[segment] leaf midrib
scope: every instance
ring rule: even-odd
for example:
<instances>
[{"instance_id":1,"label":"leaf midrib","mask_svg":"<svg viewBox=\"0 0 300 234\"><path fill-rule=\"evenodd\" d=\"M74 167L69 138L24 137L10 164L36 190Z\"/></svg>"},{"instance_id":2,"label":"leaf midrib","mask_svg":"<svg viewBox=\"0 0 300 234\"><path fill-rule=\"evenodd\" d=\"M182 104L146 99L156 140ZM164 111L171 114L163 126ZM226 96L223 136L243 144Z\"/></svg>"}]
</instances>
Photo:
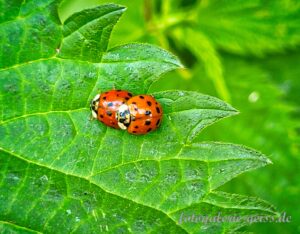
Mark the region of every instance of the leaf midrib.
<instances>
[{"instance_id":1,"label":"leaf midrib","mask_svg":"<svg viewBox=\"0 0 300 234\"><path fill-rule=\"evenodd\" d=\"M8 222L10 221L0 220L0 224L1 223L8 225L13 226L19 229L25 229L27 231L34 232L42 234L42 232L32 229L30 229L24 226L18 225L14 223Z\"/></svg>"},{"instance_id":2,"label":"leaf midrib","mask_svg":"<svg viewBox=\"0 0 300 234\"><path fill-rule=\"evenodd\" d=\"M127 63L139 63L144 61L148 62L157 63L162 63L162 61L155 60L151 59L142 59L118 61L107 61L95 62L95 63L85 60L77 60L59 57L58 58L59 53L56 53L55 56L44 58L40 58L35 60L27 61L22 63L16 64L13 65L8 67L0 68L0 72L12 69L18 69L19 67L26 66L26 65L38 62L54 60L58 60L59 62L66 61L71 61L80 63L84 63L97 66L99 67L103 64L108 64ZM163 63L172 65L176 66L178 65L174 63L169 61L163 61ZM103 56L108 53L110 53L110 51L106 51L108 52L103 52Z\"/></svg>"},{"instance_id":3,"label":"leaf midrib","mask_svg":"<svg viewBox=\"0 0 300 234\"><path fill-rule=\"evenodd\" d=\"M4 121L0 121L0 125L2 125L10 122L16 120L23 118L34 116L50 114L55 113L67 113L81 111L89 111L89 108L87 107L81 107L83 108L78 108L66 110L45 110L45 112L36 112L25 114L11 118L5 119ZM236 113L235 111L227 110L222 110L215 108L198 108L200 109L194 108L196 109L187 109L169 112L165 113L167 116L176 113L183 113L191 111L197 111L210 110L214 110L219 111L233 113L229 115L229 117L235 114ZM220 119L228 117L226 116L222 117ZM209 118L210 120L210 117Z\"/></svg>"},{"instance_id":4,"label":"leaf midrib","mask_svg":"<svg viewBox=\"0 0 300 234\"><path fill-rule=\"evenodd\" d=\"M150 161L160 162L177 160L182 161L193 161L207 163L205 164L220 162L233 161L237 161L241 160L246 161L244 160L254 161L258 161L265 162L265 160L253 157L254 158L236 158L224 159L214 160L208 161L201 159L183 158L179 158L181 157L176 158L172 157L172 158L153 159L147 158L149 159L141 159L133 161L122 163L124 164L119 164L105 169L89 176L86 178L90 178L106 172L112 170L116 169L120 167L124 166L141 162ZM199 180L206 181L210 181L199 178ZM189 146L183 144L182 147ZM253 170L253 168L250 169Z\"/></svg>"},{"instance_id":5,"label":"leaf midrib","mask_svg":"<svg viewBox=\"0 0 300 234\"><path fill-rule=\"evenodd\" d=\"M81 111L86 111L90 109L86 107L82 108L80 108L68 110L58 110L56 111L54 110L42 112L38 112L30 113L18 116L11 118L3 120L5 121L0 121L0 126L4 124L6 124L16 120L28 117L43 115L45 115L55 113L67 113Z\"/></svg>"}]
</instances>

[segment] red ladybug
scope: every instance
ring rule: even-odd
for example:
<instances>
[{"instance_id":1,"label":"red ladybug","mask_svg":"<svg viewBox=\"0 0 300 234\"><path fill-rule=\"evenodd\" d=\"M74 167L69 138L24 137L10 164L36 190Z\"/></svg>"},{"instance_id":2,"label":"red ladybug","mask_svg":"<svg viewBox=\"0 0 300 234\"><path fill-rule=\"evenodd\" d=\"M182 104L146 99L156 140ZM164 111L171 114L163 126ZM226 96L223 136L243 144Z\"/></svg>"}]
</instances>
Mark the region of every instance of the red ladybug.
<instances>
[{"instance_id":1,"label":"red ladybug","mask_svg":"<svg viewBox=\"0 0 300 234\"><path fill-rule=\"evenodd\" d=\"M93 100L91 104L91 108L93 117L96 118L108 126L119 128L123 130L127 130L129 133L138 135L141 134L145 134L154 130L159 127L162 119L163 111L161 106L153 96L147 95L140 95L132 97L132 94L126 91L122 90L111 90L100 95L98 94Z\"/></svg>"},{"instance_id":2,"label":"red ladybug","mask_svg":"<svg viewBox=\"0 0 300 234\"><path fill-rule=\"evenodd\" d=\"M101 94L97 94L93 100L92 100L90 108L91 108L93 118L97 119L102 122L106 125L115 128L119 128L118 123L116 116L116 113L121 105L125 104L127 100L128 100L132 97L132 93L122 90L112 90Z\"/></svg>"},{"instance_id":3,"label":"red ladybug","mask_svg":"<svg viewBox=\"0 0 300 234\"><path fill-rule=\"evenodd\" d=\"M125 129L130 133L139 135L140 134L145 134L154 130L158 128L160 125L163 113L161 105L155 100L155 98L149 95L140 95L132 97L128 100L126 104L122 105L117 112L117 117L120 128Z\"/></svg>"}]
</instances>

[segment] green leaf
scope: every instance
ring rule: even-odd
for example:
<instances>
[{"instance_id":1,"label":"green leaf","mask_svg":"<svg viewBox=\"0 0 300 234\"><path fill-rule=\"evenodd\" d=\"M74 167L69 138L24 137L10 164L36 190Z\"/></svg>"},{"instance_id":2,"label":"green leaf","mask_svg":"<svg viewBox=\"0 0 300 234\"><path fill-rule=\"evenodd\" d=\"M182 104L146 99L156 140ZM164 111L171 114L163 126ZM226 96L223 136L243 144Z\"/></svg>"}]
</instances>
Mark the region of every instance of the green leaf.
<instances>
[{"instance_id":1,"label":"green leaf","mask_svg":"<svg viewBox=\"0 0 300 234\"><path fill-rule=\"evenodd\" d=\"M131 135L126 132L108 128L98 121L90 121L89 102L96 93L113 87L129 90L136 94L146 93L152 84L161 74L182 66L175 56L157 47L145 44L129 44L107 50L108 41L111 30L124 10L124 7L108 4L74 14L62 26L57 16L58 1L27 1L21 4L0 0L1 5L11 13L4 16L0 29L4 51L1 55L0 90L0 224L3 230L22 232L69 233L127 232L184 233L227 231L235 229L246 224L209 223L196 225L180 221L181 213L203 211L212 216L220 212L244 215L275 215L274 209L266 202L245 197L213 191L241 173L264 166L270 162L264 155L242 146L222 143L196 141L196 137L202 129L223 118L237 114L236 110L219 99L194 92L182 91L166 91L153 94L163 106L164 116L161 127L155 132L142 136Z\"/></svg>"},{"instance_id":2,"label":"green leaf","mask_svg":"<svg viewBox=\"0 0 300 234\"><path fill-rule=\"evenodd\" d=\"M173 35L184 45L196 56L199 61L203 62L207 75L212 81L220 97L226 101L230 103L230 95L226 86L223 74L223 67L217 52L213 45L210 41L203 33L189 29L183 30L176 30Z\"/></svg>"},{"instance_id":3,"label":"green leaf","mask_svg":"<svg viewBox=\"0 0 300 234\"><path fill-rule=\"evenodd\" d=\"M112 30L117 21L122 14L125 8L120 6L114 5L103 5L105 6L88 9L73 15L64 22L63 29L63 34L64 38L62 41L60 50L59 57L94 62L101 62L102 56L101 56L107 49L109 37Z\"/></svg>"},{"instance_id":4,"label":"green leaf","mask_svg":"<svg viewBox=\"0 0 300 234\"><path fill-rule=\"evenodd\" d=\"M274 1L252 0L234 0L230 1L222 0L207 0L201 2L198 8L198 14L196 30L199 30L209 37L217 46L223 49L240 54L252 54L261 56L269 52L275 52L282 51L289 48L294 48L300 43L300 16L300 5L298 1L292 0Z\"/></svg>"}]
</instances>

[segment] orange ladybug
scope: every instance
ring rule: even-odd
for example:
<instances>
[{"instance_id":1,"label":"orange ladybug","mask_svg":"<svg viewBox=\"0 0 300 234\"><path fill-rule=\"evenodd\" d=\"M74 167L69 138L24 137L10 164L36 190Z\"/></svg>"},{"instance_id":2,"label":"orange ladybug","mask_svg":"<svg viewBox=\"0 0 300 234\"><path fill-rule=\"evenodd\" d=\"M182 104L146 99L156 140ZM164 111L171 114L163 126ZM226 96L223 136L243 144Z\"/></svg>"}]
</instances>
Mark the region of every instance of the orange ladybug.
<instances>
[{"instance_id":1,"label":"orange ladybug","mask_svg":"<svg viewBox=\"0 0 300 234\"><path fill-rule=\"evenodd\" d=\"M117 112L117 117L119 124L120 128L124 129L124 125L128 132L134 134L145 134L154 130L158 128L160 125L163 113L161 105L157 101L153 96L147 95L139 95L133 97L128 100L126 104L122 105ZM126 120L122 122L124 115ZM130 115L130 119L128 118L128 114Z\"/></svg>"},{"instance_id":2,"label":"orange ladybug","mask_svg":"<svg viewBox=\"0 0 300 234\"><path fill-rule=\"evenodd\" d=\"M97 94L91 103L90 108L92 112L92 117L102 122L106 125L115 128L119 128L118 122L116 117L116 113L121 105L125 104L127 100L128 100L132 97L132 93L122 90L110 90L112 91L105 92L101 94Z\"/></svg>"}]
</instances>

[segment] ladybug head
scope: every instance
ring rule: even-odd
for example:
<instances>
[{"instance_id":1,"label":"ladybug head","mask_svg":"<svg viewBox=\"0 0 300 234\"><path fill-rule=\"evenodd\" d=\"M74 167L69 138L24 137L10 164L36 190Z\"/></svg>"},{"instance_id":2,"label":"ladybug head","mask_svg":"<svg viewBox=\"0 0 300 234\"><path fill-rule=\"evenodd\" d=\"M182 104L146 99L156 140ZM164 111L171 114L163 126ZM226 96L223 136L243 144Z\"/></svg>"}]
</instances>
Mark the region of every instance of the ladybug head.
<instances>
[{"instance_id":1,"label":"ladybug head","mask_svg":"<svg viewBox=\"0 0 300 234\"><path fill-rule=\"evenodd\" d=\"M98 113L98 109L100 97L100 94L97 94L93 100L91 101L90 105L90 109L92 113L93 118L97 118Z\"/></svg>"},{"instance_id":2,"label":"ladybug head","mask_svg":"<svg viewBox=\"0 0 300 234\"><path fill-rule=\"evenodd\" d=\"M121 129L126 130L129 125L131 120L130 118L130 114L129 110L128 105L124 104L120 106L116 114L116 118L118 122L118 125Z\"/></svg>"}]
</instances>

